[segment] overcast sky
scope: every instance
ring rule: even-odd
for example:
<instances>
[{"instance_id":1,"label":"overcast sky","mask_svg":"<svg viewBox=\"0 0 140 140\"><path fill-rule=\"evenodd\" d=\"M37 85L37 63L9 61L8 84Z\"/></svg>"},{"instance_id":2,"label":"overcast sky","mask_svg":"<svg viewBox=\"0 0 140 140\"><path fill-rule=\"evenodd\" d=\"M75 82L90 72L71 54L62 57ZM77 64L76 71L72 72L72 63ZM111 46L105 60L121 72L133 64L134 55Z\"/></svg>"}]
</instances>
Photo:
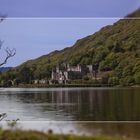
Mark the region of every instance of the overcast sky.
<instances>
[{"instance_id":1,"label":"overcast sky","mask_svg":"<svg viewBox=\"0 0 140 140\"><path fill-rule=\"evenodd\" d=\"M140 5L140 0L0 0L0 12L6 14L11 17L59 17L120 17L124 16L138 8Z\"/></svg>"},{"instance_id":2,"label":"overcast sky","mask_svg":"<svg viewBox=\"0 0 140 140\"><path fill-rule=\"evenodd\" d=\"M82 38L94 33L100 29L102 27L107 25L112 24L118 20L119 19L111 19L113 18L107 19L93 19L67 18L61 19L63 18L44 18L39 18L19 19L14 18L10 19L7 19L3 22L0 25L0 39L4 40L5 41L3 47L5 47L16 48L17 52L16 56L11 59L7 64L6 66L14 66L18 65L27 60L31 59L47 54L52 51L57 50L63 49L63 48L72 46L78 39ZM2 56L1 54L0 59L2 59L3 55Z\"/></svg>"}]
</instances>

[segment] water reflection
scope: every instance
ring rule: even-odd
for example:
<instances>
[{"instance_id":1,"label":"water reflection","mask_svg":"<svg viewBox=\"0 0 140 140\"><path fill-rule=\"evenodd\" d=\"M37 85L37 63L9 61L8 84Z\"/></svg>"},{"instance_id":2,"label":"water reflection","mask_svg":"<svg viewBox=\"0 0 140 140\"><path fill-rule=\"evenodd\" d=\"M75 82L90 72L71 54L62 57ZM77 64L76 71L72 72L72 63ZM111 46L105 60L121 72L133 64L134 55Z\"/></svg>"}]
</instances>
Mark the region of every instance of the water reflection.
<instances>
[{"instance_id":1,"label":"water reflection","mask_svg":"<svg viewBox=\"0 0 140 140\"><path fill-rule=\"evenodd\" d=\"M140 121L140 99L139 88L119 89L111 88L113 89L96 89L92 88L86 89L81 89L61 89L57 90L53 89L54 90L32 91L26 92L22 89L17 92L13 91L0 91L0 106L3 108L0 108L0 112L7 112L10 116L10 117L14 116L19 117L23 120L39 120L46 121L50 120L59 121L88 121Z\"/></svg>"},{"instance_id":2,"label":"water reflection","mask_svg":"<svg viewBox=\"0 0 140 140\"><path fill-rule=\"evenodd\" d=\"M8 114L8 118L6 118L10 120L20 118L21 122L23 128L28 128L42 130L48 130L50 127L57 132L61 133L62 130L65 134L72 130L76 133L83 133L95 135L108 135L115 136L113 135L124 137L131 137L140 138L140 132L139 134L140 127L140 123L132 122L135 121L140 121L140 99L139 88L80 88L82 89L76 88L71 88L69 89L65 88L63 89L6 89L0 90L0 112L2 113L4 112ZM90 121L133 121L131 122L111 122L113 123L105 122L87 122ZM53 123L49 121L57 121ZM32 120L35 123L31 123ZM62 123L65 127L62 127ZM61 130L60 129L58 126L60 126Z\"/></svg>"},{"instance_id":3,"label":"water reflection","mask_svg":"<svg viewBox=\"0 0 140 140\"><path fill-rule=\"evenodd\" d=\"M134 123L128 122L130 123L123 123L125 122L121 123L88 123L84 122L86 123L81 123L77 125L77 129L82 131L89 132L87 133L93 134L98 136L103 135L108 135L113 137L116 136L122 137L135 138L140 139L140 123Z\"/></svg>"}]
</instances>

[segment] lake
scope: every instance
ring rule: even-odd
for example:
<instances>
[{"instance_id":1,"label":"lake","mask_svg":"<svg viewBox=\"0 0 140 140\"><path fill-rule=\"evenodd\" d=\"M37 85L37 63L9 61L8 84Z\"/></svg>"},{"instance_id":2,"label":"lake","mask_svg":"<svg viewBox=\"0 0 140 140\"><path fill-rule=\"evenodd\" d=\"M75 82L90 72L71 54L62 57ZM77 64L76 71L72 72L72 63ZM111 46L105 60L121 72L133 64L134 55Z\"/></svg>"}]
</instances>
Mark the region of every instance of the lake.
<instances>
[{"instance_id":1,"label":"lake","mask_svg":"<svg viewBox=\"0 0 140 140\"><path fill-rule=\"evenodd\" d=\"M27 129L36 129L46 131L51 128L57 133L69 133L69 132L78 134L107 135L127 136L136 137L140 138L139 129L140 131L140 88L49 88L37 88L33 89L19 88L0 88L0 113L7 113L7 117L6 120L20 119L19 123L22 128Z\"/></svg>"}]
</instances>

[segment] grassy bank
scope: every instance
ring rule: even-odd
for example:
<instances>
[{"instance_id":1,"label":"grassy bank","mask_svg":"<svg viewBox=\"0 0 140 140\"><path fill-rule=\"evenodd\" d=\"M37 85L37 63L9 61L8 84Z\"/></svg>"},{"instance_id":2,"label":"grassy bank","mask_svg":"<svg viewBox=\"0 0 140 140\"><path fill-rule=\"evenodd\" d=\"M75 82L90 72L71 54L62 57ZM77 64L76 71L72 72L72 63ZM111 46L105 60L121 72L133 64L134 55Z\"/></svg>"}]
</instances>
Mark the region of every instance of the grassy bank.
<instances>
[{"instance_id":1,"label":"grassy bank","mask_svg":"<svg viewBox=\"0 0 140 140\"><path fill-rule=\"evenodd\" d=\"M99 137L83 136L67 135L57 135L50 133L52 132L46 133L35 131L31 131L15 130L0 130L0 140L135 140L133 139L121 138L105 137L106 136Z\"/></svg>"},{"instance_id":2,"label":"grassy bank","mask_svg":"<svg viewBox=\"0 0 140 140\"><path fill-rule=\"evenodd\" d=\"M104 84L56 84L52 85L44 84L21 84L17 86L8 86L10 87L6 86L1 86L0 84L0 88L77 88L75 87L79 88L86 87L84 88L89 87L140 87L140 85L132 85L126 86L118 85Z\"/></svg>"}]
</instances>

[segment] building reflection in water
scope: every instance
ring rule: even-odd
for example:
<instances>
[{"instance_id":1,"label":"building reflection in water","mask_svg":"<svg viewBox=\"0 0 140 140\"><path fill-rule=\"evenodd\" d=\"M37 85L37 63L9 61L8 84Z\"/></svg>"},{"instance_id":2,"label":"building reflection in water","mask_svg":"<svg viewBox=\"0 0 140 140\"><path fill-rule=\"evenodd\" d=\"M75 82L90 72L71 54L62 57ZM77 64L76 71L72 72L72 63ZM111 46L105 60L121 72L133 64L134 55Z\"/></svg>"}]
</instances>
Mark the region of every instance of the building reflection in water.
<instances>
[{"instance_id":1,"label":"building reflection in water","mask_svg":"<svg viewBox=\"0 0 140 140\"><path fill-rule=\"evenodd\" d=\"M49 111L55 111L60 115L64 113L66 116L65 115L65 120L72 121L71 120L71 119L77 121L140 121L140 97L139 90L131 89L110 89L106 90L102 89L89 89L91 88L83 90L84 89L76 89L70 90L64 89L54 90L46 92L41 92L21 94L16 94L16 98L18 98L19 102L26 103L30 105L37 105L33 106L35 110L38 104L40 113L44 112L49 113ZM66 117L68 116L72 116L70 120ZM44 115L44 119L45 121L45 117Z\"/></svg>"}]
</instances>

